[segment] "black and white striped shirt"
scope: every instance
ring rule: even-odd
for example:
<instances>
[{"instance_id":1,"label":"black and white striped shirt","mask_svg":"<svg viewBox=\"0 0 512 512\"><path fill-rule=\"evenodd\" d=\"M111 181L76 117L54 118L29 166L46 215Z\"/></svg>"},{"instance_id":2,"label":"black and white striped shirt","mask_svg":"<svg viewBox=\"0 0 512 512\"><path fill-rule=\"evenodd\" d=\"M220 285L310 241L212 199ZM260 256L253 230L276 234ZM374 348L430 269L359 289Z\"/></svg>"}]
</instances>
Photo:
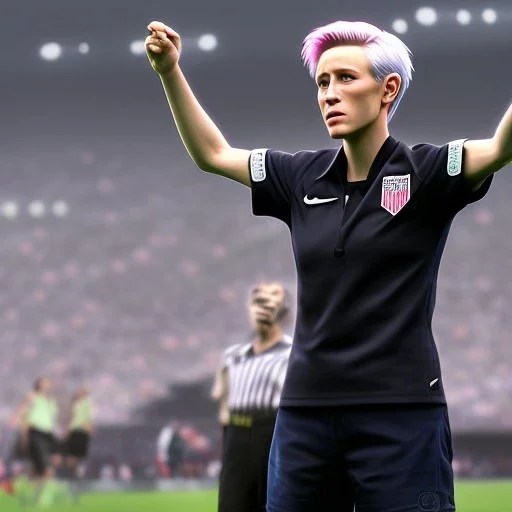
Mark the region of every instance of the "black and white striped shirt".
<instances>
[{"instance_id":1,"label":"black and white striped shirt","mask_svg":"<svg viewBox=\"0 0 512 512\"><path fill-rule=\"evenodd\" d=\"M234 345L226 350L224 354L224 364L227 370L228 378L228 406L230 414L265 414L274 413L278 408L287 368L292 342L287 335L284 340L267 350L258 354L254 353L251 343Z\"/></svg>"}]
</instances>

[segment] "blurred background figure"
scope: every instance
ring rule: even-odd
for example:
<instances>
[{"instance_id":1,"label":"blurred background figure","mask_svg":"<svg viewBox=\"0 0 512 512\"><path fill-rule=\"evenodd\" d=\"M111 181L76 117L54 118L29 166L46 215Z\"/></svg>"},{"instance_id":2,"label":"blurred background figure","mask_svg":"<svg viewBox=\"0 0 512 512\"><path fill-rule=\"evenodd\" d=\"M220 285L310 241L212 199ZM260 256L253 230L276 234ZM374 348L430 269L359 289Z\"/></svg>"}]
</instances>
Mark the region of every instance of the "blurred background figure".
<instances>
[{"instance_id":1,"label":"blurred background figure","mask_svg":"<svg viewBox=\"0 0 512 512\"><path fill-rule=\"evenodd\" d=\"M223 447L219 494L219 512L261 512L265 510L268 460L276 416L288 363L291 347L291 339L284 335L282 327L289 314L289 295L282 284L275 282L260 282L251 290L248 307L249 319L253 330L251 342L230 346L223 354L217 375L221 382L215 386L212 396L227 399L228 414Z\"/></svg>"},{"instance_id":2,"label":"blurred background figure","mask_svg":"<svg viewBox=\"0 0 512 512\"><path fill-rule=\"evenodd\" d=\"M71 402L70 415L65 444L65 456L66 466L71 469L72 475L75 476L76 471L78 464L86 458L89 452L89 447L91 438L93 431L93 408L92 399L89 391L85 386L76 391Z\"/></svg>"},{"instance_id":3,"label":"blurred background figure","mask_svg":"<svg viewBox=\"0 0 512 512\"><path fill-rule=\"evenodd\" d=\"M71 489L75 500L78 496L78 490L76 486L77 474L78 465L87 458L89 451L89 447L93 430L93 408L92 399L88 388L82 386L74 394L72 398L69 414L69 422L67 427L64 446L65 464L64 476L72 483Z\"/></svg>"},{"instance_id":4,"label":"blurred background figure","mask_svg":"<svg viewBox=\"0 0 512 512\"><path fill-rule=\"evenodd\" d=\"M183 476L182 471L186 453L186 444L181 432L182 426L179 421L173 421L163 428L158 436L157 445L157 462L163 470L161 475L175 478Z\"/></svg>"},{"instance_id":5,"label":"blurred background figure","mask_svg":"<svg viewBox=\"0 0 512 512\"><path fill-rule=\"evenodd\" d=\"M18 410L21 428L21 447L29 457L32 467L32 480L35 486L35 491L32 497L33 501L43 505L52 504L55 487L51 485L51 479L55 474L55 470L61 462L60 447L56 434L59 411L57 402L53 395L53 383L48 377L40 377L34 382L32 391L28 393Z\"/></svg>"},{"instance_id":6,"label":"blurred background figure","mask_svg":"<svg viewBox=\"0 0 512 512\"><path fill-rule=\"evenodd\" d=\"M128 464L122 463L119 467L118 472L119 480L126 483L132 481L133 477L132 471L130 466Z\"/></svg>"}]
</instances>

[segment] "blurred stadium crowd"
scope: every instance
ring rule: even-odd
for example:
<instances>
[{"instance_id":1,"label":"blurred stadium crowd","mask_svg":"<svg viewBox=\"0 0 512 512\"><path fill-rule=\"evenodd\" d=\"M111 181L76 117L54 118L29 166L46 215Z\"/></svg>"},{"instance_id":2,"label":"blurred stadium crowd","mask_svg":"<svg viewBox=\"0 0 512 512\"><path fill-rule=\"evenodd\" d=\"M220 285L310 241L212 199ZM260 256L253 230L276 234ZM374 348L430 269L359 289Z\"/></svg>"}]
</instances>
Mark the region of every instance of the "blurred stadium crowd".
<instances>
[{"instance_id":1,"label":"blurred stadium crowd","mask_svg":"<svg viewBox=\"0 0 512 512\"><path fill-rule=\"evenodd\" d=\"M268 223L254 224L244 233L251 216L245 192L240 205L223 203L209 179L196 183L198 172L173 177L162 161L155 165L148 164L145 157L126 153L126 148L119 148L119 152L105 156L90 151L66 150L56 155L34 154L29 158L19 157L3 164L5 175L16 175L22 187L8 186L14 192L2 191L3 201L16 200L20 207L17 219L1 219L5 242L1 247L0 275L4 284L0 293L2 358L0 362L0 417L5 420L31 384L34 375L49 374L60 387L86 381L97 400L97 420L106 423L126 422L135 407L164 394L169 383L203 378L212 374L225 345L248 337L245 306L248 287L272 247L272 229L268 232ZM41 218L30 217L23 209L34 197L46 204L63 197L71 207L67 217L55 218L48 214ZM291 262L285 256L271 270L293 275ZM213 223L205 222L206 209L216 211Z\"/></svg>"}]
</instances>

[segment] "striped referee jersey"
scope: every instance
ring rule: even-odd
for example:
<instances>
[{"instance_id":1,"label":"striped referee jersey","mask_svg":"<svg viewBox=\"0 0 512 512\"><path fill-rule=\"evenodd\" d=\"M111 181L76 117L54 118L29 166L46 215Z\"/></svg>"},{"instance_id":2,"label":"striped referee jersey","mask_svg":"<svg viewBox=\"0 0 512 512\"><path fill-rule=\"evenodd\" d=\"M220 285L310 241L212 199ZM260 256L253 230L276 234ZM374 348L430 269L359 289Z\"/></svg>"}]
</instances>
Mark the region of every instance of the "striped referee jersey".
<instances>
[{"instance_id":1,"label":"striped referee jersey","mask_svg":"<svg viewBox=\"0 0 512 512\"><path fill-rule=\"evenodd\" d=\"M228 381L228 407L230 414L244 414L263 415L274 414L279 406L281 395L286 373L292 342L291 337L285 336L283 340L264 352L255 354L251 343L233 345L224 351L223 364L227 371Z\"/></svg>"}]
</instances>

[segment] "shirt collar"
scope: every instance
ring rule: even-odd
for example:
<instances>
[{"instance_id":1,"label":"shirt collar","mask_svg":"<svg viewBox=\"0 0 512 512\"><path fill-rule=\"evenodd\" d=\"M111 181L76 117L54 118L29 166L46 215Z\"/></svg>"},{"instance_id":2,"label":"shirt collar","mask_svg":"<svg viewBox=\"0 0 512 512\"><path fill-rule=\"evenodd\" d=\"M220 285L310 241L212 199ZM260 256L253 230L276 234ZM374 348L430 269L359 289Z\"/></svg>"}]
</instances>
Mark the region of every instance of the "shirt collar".
<instances>
[{"instance_id":1,"label":"shirt collar","mask_svg":"<svg viewBox=\"0 0 512 512\"><path fill-rule=\"evenodd\" d=\"M272 346L261 352L257 355L268 353L273 351L279 348L284 345L287 345L285 339L281 339L281 340ZM254 351L254 349L252 343L251 343L242 349L241 355L245 357L250 357L256 355Z\"/></svg>"},{"instance_id":2,"label":"shirt collar","mask_svg":"<svg viewBox=\"0 0 512 512\"><path fill-rule=\"evenodd\" d=\"M397 140L390 136L389 135L379 150L372 164L367 178L365 183L369 187L377 177L385 164L399 143ZM316 179L317 181L330 173L335 172L337 167L340 166L342 170L342 174L346 177L347 165L347 159L342 145L336 153L334 157L328 166Z\"/></svg>"}]
</instances>

